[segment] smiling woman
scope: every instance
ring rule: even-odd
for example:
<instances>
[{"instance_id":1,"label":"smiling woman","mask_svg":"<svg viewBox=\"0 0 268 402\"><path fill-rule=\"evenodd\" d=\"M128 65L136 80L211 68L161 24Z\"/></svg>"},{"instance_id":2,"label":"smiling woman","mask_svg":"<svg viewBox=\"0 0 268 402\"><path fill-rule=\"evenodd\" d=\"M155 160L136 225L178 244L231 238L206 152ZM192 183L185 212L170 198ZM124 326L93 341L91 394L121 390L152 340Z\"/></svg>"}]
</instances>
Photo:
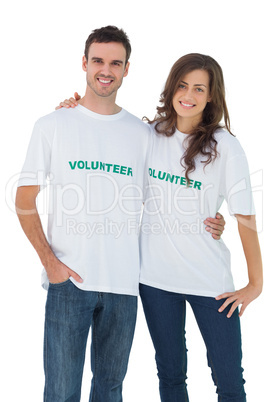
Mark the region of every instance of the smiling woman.
<instances>
[{"instance_id":1,"label":"smiling woman","mask_svg":"<svg viewBox=\"0 0 268 402\"><path fill-rule=\"evenodd\" d=\"M217 155L216 142L213 135L215 131L221 127L220 123L223 117L227 131L231 134L229 115L225 99L225 89L223 75L221 68L215 59L209 56L195 53L191 53L182 57L176 61L172 67L160 99L162 105L157 107L157 116L150 123L155 123L155 130L159 133L169 136L173 135L177 129L186 134L190 134L189 138L189 144L183 156L183 163L186 168L185 176L189 181L189 174L195 170L195 159L200 153L208 158L203 162L205 166L211 162ZM184 107L178 102L183 101Z\"/></svg>"},{"instance_id":2,"label":"smiling woman","mask_svg":"<svg viewBox=\"0 0 268 402\"><path fill-rule=\"evenodd\" d=\"M173 106L177 114L177 127L181 132L190 133L195 125L200 121L205 107L210 100L209 75L206 70L195 70L185 75L185 76L173 98Z\"/></svg>"},{"instance_id":3,"label":"smiling woman","mask_svg":"<svg viewBox=\"0 0 268 402\"><path fill-rule=\"evenodd\" d=\"M219 401L246 402L243 377L241 343L240 318L249 303L259 296L262 290L262 262L255 222L255 211L253 203L248 166L244 151L238 141L231 133L228 111L226 106L224 83L221 67L212 57L200 54L189 54L178 59L172 67L160 100L162 105L157 108L157 114L151 124L153 139L152 151L148 155L149 175L149 183L144 206L142 226L173 228L162 234L156 233L152 229L146 233L141 229L141 260L140 293L149 330L154 344L158 372L161 401L189 401L186 383L187 373L187 353L185 335L186 302L190 304L207 348L208 364L211 370ZM214 216L225 198L230 214L236 216L240 236L248 266L248 286L235 291L230 264L230 254L222 239L215 243L203 230L192 231L207 215ZM177 230L174 223L179 221L181 226L191 228L186 234ZM169 194L176 201L172 204L158 194ZM220 125L224 116L225 126ZM242 304L240 314L237 307ZM169 175L175 171L177 176Z\"/></svg>"}]
</instances>

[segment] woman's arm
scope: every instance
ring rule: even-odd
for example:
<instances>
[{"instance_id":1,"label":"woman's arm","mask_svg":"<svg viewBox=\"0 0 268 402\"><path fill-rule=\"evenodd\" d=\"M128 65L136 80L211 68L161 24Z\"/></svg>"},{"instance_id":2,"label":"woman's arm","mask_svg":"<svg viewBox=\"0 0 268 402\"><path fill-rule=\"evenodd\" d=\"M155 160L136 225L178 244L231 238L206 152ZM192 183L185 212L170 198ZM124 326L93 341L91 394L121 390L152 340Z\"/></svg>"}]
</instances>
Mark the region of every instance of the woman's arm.
<instances>
[{"instance_id":1,"label":"woman's arm","mask_svg":"<svg viewBox=\"0 0 268 402\"><path fill-rule=\"evenodd\" d=\"M249 283L246 287L238 291L225 293L215 298L218 300L228 298L218 311L222 312L229 304L233 303L230 310L227 315L228 318L231 317L236 308L242 303L242 306L239 314L240 318L248 305L261 294L263 285L263 274L261 253L259 243L256 225L255 215L246 216L240 215L236 215L238 225L238 229L247 263Z\"/></svg>"}]
</instances>

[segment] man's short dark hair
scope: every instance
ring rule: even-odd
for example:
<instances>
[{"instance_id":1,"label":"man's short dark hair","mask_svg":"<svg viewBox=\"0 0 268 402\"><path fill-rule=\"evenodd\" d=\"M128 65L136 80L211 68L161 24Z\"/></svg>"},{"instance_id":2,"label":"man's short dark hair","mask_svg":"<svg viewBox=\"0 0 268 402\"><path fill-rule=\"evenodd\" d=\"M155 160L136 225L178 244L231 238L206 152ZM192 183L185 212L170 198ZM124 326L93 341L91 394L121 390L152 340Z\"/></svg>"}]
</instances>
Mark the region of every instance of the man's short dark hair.
<instances>
[{"instance_id":1,"label":"man's short dark hair","mask_svg":"<svg viewBox=\"0 0 268 402\"><path fill-rule=\"evenodd\" d=\"M106 26L92 31L87 40L85 46L85 55L87 62L88 60L88 56L89 48L92 43L104 43L115 42L122 43L126 51L126 63L128 62L131 52L131 47L129 39L125 32L121 29L116 28L118 27L112 26Z\"/></svg>"}]
</instances>

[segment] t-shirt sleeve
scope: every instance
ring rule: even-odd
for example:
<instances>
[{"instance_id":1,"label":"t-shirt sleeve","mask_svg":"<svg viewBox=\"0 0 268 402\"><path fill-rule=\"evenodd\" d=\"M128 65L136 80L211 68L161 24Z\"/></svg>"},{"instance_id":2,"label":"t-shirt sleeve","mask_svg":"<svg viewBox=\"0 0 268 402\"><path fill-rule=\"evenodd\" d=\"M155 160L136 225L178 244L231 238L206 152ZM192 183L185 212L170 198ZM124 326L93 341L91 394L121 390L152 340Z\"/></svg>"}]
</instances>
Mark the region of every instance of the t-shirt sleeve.
<instances>
[{"instance_id":1,"label":"t-shirt sleeve","mask_svg":"<svg viewBox=\"0 0 268 402\"><path fill-rule=\"evenodd\" d=\"M144 166L144 170L143 189L143 202L145 202L146 196L147 190L148 192L149 180L149 176L148 172L149 166L149 161L152 150L153 142L153 131L150 125L148 123L147 125L148 135L148 139L146 153Z\"/></svg>"},{"instance_id":2,"label":"t-shirt sleeve","mask_svg":"<svg viewBox=\"0 0 268 402\"><path fill-rule=\"evenodd\" d=\"M236 155L232 156L228 158L225 164L225 173L222 178L222 182L223 184L222 189L223 195L228 205L229 213L232 215L238 214L245 215L255 215L255 210L251 186L249 169L247 159L243 152Z\"/></svg>"},{"instance_id":3,"label":"t-shirt sleeve","mask_svg":"<svg viewBox=\"0 0 268 402\"><path fill-rule=\"evenodd\" d=\"M18 183L18 187L23 186L38 185L42 188L47 185L47 181L50 171L51 147L51 142L49 138L39 121L37 121L34 127L28 148L26 157L21 173Z\"/></svg>"}]
</instances>

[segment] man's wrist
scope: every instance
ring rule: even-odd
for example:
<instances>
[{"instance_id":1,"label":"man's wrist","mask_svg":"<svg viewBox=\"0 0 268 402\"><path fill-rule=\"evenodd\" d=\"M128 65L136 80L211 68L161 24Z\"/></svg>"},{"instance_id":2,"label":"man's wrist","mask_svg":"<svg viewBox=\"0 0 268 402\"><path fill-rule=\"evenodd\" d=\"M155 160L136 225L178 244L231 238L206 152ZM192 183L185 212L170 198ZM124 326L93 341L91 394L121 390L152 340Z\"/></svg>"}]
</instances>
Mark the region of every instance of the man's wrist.
<instances>
[{"instance_id":1,"label":"man's wrist","mask_svg":"<svg viewBox=\"0 0 268 402\"><path fill-rule=\"evenodd\" d=\"M51 266L55 264L58 260L56 256L54 254L50 247L48 246L44 253L41 256L40 254L40 259L42 264L46 270Z\"/></svg>"}]
</instances>

